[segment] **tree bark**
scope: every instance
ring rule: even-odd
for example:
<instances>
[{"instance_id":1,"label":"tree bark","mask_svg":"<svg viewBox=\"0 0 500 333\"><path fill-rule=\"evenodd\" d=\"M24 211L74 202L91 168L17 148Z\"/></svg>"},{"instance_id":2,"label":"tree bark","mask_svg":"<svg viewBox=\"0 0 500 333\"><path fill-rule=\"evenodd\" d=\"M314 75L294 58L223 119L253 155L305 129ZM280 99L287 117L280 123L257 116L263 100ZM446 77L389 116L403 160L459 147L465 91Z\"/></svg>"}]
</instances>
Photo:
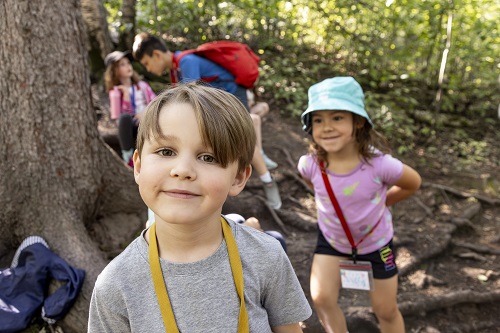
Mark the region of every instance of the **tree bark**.
<instances>
[{"instance_id":1,"label":"tree bark","mask_svg":"<svg viewBox=\"0 0 500 333\"><path fill-rule=\"evenodd\" d=\"M107 13L102 1L103 0L81 0L81 10L87 31L90 64L92 68L92 73L99 73L103 72L104 66L104 59L107 54L113 51L113 45L109 31L107 21Z\"/></svg>"},{"instance_id":2,"label":"tree bark","mask_svg":"<svg viewBox=\"0 0 500 333\"><path fill-rule=\"evenodd\" d=\"M90 297L97 276L108 261L88 232L103 218L115 213L144 213L145 209L133 179L132 172L110 148L99 137L95 112L92 107L87 52L85 45L86 34L78 0L53 1L49 0L5 0L0 3L0 34L9 38L0 38L0 171L0 249L0 253L12 253L22 240L29 235L39 235L46 239L51 249L71 265L86 270L86 277L81 293L71 311L60 323L66 332L86 332Z\"/></svg>"},{"instance_id":3,"label":"tree bark","mask_svg":"<svg viewBox=\"0 0 500 333\"><path fill-rule=\"evenodd\" d=\"M121 18L121 22L122 28L120 32L120 45L121 49L126 50L132 50L133 43L135 35L135 23L136 9L135 11L136 0L123 0L121 10L122 14ZM157 19L155 16L155 22Z\"/></svg>"}]
</instances>

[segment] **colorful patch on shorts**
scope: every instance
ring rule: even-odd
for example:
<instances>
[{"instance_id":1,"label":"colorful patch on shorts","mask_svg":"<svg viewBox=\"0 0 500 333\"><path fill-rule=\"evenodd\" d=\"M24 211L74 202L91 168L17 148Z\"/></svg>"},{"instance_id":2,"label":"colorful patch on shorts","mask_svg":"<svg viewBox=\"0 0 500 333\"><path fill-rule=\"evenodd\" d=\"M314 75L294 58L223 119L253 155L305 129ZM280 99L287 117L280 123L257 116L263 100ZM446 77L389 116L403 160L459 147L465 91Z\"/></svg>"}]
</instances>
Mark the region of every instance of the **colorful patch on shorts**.
<instances>
[{"instance_id":1,"label":"colorful patch on shorts","mask_svg":"<svg viewBox=\"0 0 500 333\"><path fill-rule=\"evenodd\" d=\"M388 271L396 269L395 258L394 254L392 250L389 246L384 246L378 251L381 259L384 264L385 271Z\"/></svg>"}]
</instances>

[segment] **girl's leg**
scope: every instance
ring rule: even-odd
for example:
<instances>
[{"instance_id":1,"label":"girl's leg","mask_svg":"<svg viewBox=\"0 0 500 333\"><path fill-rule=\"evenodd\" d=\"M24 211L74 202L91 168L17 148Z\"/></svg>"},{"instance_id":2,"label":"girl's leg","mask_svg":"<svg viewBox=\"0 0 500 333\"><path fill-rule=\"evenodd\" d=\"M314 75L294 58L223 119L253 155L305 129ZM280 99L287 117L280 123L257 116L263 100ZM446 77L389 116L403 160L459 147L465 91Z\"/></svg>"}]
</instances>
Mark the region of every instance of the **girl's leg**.
<instances>
[{"instance_id":1,"label":"girl's leg","mask_svg":"<svg viewBox=\"0 0 500 333\"><path fill-rule=\"evenodd\" d=\"M327 333L346 333L347 329L344 315L338 304L339 291L341 286L340 281L339 261L344 258L329 255L319 254L315 254L313 259L310 282L310 290L315 309L324 328Z\"/></svg>"},{"instance_id":2,"label":"girl's leg","mask_svg":"<svg viewBox=\"0 0 500 333\"><path fill-rule=\"evenodd\" d=\"M251 114L255 114L261 117L262 118L269 113L269 105L265 102L258 102L250 108L250 110Z\"/></svg>"},{"instance_id":3,"label":"girl's leg","mask_svg":"<svg viewBox=\"0 0 500 333\"><path fill-rule=\"evenodd\" d=\"M133 155L134 141L134 135L133 130L134 124L132 115L125 113L120 116L118 123L118 137L122 153L122 157L125 162L129 162L130 157L132 152Z\"/></svg>"},{"instance_id":4,"label":"girl's leg","mask_svg":"<svg viewBox=\"0 0 500 333\"><path fill-rule=\"evenodd\" d=\"M256 114L250 114L254 127L256 135L256 145L260 152L260 155L262 155L263 160L267 170L272 170L276 168L277 168L278 164L272 160L264 153L262 143L262 130L261 128L262 124L261 117ZM256 166L257 171L260 170Z\"/></svg>"},{"instance_id":5,"label":"girl's leg","mask_svg":"<svg viewBox=\"0 0 500 333\"><path fill-rule=\"evenodd\" d=\"M256 114L250 114L252 120L256 135L256 144L259 149L262 150L262 141L261 122L261 117Z\"/></svg>"},{"instance_id":6,"label":"girl's leg","mask_svg":"<svg viewBox=\"0 0 500 333\"><path fill-rule=\"evenodd\" d=\"M380 327L382 333L405 333L404 320L398 308L397 303L398 275L392 277L387 279L374 279L374 290L370 292L370 297L374 313L376 314Z\"/></svg>"}]
</instances>

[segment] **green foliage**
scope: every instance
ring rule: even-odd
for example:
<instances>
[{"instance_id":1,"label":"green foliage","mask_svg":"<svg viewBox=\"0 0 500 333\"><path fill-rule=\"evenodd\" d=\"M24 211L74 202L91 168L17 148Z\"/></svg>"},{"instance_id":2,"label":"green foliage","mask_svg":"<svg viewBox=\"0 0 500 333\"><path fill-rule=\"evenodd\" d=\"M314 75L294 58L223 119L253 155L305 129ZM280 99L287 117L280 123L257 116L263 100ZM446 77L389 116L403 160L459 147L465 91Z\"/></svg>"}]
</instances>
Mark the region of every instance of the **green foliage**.
<instances>
[{"instance_id":1,"label":"green foliage","mask_svg":"<svg viewBox=\"0 0 500 333\"><path fill-rule=\"evenodd\" d=\"M340 75L353 75L360 82L366 93L366 104L380 131L390 138L398 153L412 152L417 145L428 145L427 151L440 151L436 146L436 134L446 126L470 126L470 124L449 122L452 114L470 119L481 118L492 124L498 103L498 75L500 67L500 34L498 24L500 17L500 3L496 0L401 0L397 1L307 0L237 0L229 2L214 0L156 0L157 10L155 14L154 0L137 0L137 29L161 35L172 49L190 48L207 41L222 39L230 39L247 43L262 57L261 74L258 89L265 99L271 100L284 115L297 116L307 107L307 90L313 84L325 78ZM488 148L479 140L452 143L452 149L462 155L474 153L479 158L484 157ZM447 40L447 25L451 16L452 20L451 40L444 73L443 92L438 113L435 101L440 71ZM106 0L110 25L117 28L121 0ZM458 130L455 136L463 137Z\"/></svg>"}]
</instances>

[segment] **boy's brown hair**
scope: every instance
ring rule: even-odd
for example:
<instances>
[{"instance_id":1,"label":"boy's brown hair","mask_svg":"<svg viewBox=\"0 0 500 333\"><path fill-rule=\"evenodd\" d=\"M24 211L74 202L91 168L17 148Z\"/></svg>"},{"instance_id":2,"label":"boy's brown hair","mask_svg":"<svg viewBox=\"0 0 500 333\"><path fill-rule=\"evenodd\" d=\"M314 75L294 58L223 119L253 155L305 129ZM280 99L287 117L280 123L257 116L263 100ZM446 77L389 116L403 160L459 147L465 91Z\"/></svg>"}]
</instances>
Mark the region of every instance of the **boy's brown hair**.
<instances>
[{"instance_id":1,"label":"boy's brown hair","mask_svg":"<svg viewBox=\"0 0 500 333\"><path fill-rule=\"evenodd\" d=\"M136 35L134 39L133 49L132 54L135 59L140 62L144 55L152 56L154 50L158 50L167 53L168 49L163 41L159 38L155 36L149 34L149 33L144 32Z\"/></svg>"},{"instance_id":2,"label":"boy's brown hair","mask_svg":"<svg viewBox=\"0 0 500 333\"><path fill-rule=\"evenodd\" d=\"M241 102L233 95L220 89L209 87L199 83L193 82L186 84L181 84L166 90L157 96L147 107L140 123L137 138L137 149L140 157L145 141L152 139L156 140L164 136L159 124L159 117L162 110L165 106L177 103L191 105L194 109L203 143L208 147L212 148L214 156L220 165L225 168L232 162L238 161L238 172L243 171L251 162L254 153L256 142L255 132L252 121L248 112Z\"/></svg>"}]
</instances>

